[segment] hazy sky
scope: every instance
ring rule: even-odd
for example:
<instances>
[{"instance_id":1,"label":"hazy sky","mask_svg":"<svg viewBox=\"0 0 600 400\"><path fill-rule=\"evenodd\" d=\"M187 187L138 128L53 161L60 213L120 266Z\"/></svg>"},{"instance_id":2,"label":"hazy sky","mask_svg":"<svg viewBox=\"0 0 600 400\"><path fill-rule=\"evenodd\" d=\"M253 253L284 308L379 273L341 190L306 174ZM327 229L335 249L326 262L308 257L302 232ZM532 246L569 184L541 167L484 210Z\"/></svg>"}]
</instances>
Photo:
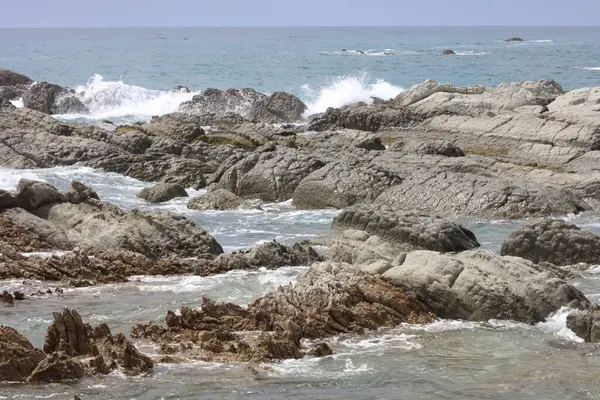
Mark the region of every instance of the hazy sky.
<instances>
[{"instance_id":1,"label":"hazy sky","mask_svg":"<svg viewBox=\"0 0 600 400\"><path fill-rule=\"evenodd\" d=\"M349 26L460 25L598 25L600 21L600 0L277 0L103 0L99 1L81 0L0 0L0 27L137 26Z\"/></svg>"}]
</instances>

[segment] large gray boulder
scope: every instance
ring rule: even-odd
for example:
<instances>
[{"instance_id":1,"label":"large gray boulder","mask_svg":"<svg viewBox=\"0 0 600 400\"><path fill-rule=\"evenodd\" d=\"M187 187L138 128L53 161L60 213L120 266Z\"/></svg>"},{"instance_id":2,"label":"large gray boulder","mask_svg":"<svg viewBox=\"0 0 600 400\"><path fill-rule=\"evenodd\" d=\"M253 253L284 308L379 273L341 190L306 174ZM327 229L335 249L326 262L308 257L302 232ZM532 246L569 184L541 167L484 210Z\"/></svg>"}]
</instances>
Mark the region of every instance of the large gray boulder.
<instances>
[{"instance_id":1,"label":"large gray boulder","mask_svg":"<svg viewBox=\"0 0 600 400\"><path fill-rule=\"evenodd\" d=\"M23 100L24 107L40 111L47 114L59 114L88 113L87 109L79 99L74 91L62 87L58 85L45 82L34 84L24 95Z\"/></svg>"},{"instance_id":2,"label":"large gray boulder","mask_svg":"<svg viewBox=\"0 0 600 400\"><path fill-rule=\"evenodd\" d=\"M138 129L147 134L153 136L160 136L165 137L186 143L190 143L205 135L202 119L197 116L184 113L171 113L160 116L153 117L150 123L138 127L134 126L128 129Z\"/></svg>"},{"instance_id":3,"label":"large gray boulder","mask_svg":"<svg viewBox=\"0 0 600 400\"><path fill-rule=\"evenodd\" d=\"M219 188L224 188L243 198L256 198L266 201L284 201L292 198L294 191L300 182L313 171L321 168L324 164L306 151L289 148L278 148L268 145L256 152L251 154L237 163L222 174L218 184Z\"/></svg>"},{"instance_id":4,"label":"large gray boulder","mask_svg":"<svg viewBox=\"0 0 600 400\"><path fill-rule=\"evenodd\" d=\"M580 306L588 303L586 297L577 289L562 279L551 270L543 268L529 261L515 257L502 256L488 251L469 251L456 254L444 254L428 251L416 251L407 254L403 263L386 271L382 276L404 289L415 294L441 318L475 320L506 319L529 323L544 321L545 317L564 306Z\"/></svg>"},{"instance_id":5,"label":"large gray boulder","mask_svg":"<svg viewBox=\"0 0 600 400\"><path fill-rule=\"evenodd\" d=\"M191 198L187 204L187 208L201 211L212 210L230 210L238 207L245 201L228 190L222 189L216 189L203 195Z\"/></svg>"},{"instance_id":6,"label":"large gray boulder","mask_svg":"<svg viewBox=\"0 0 600 400\"><path fill-rule=\"evenodd\" d=\"M367 265L373 262L383 259L391 261L407 252L419 249L423 249L444 252L459 252L479 247L479 243L473 233L465 227L436 216L400 211L394 208L369 204L363 204L345 208L332 222L332 232L330 236L330 256L333 260L355 264Z\"/></svg>"},{"instance_id":7,"label":"large gray boulder","mask_svg":"<svg viewBox=\"0 0 600 400\"><path fill-rule=\"evenodd\" d=\"M258 122L270 123L293 122L300 120L307 106L296 96L283 92L276 92L269 96L250 88L222 90L210 88L193 97L191 101L185 102L180 105L179 110L183 112L204 115L208 113L214 114L217 118L222 117L231 112L244 116L253 121Z\"/></svg>"},{"instance_id":8,"label":"large gray boulder","mask_svg":"<svg viewBox=\"0 0 600 400\"><path fill-rule=\"evenodd\" d=\"M161 182L151 187L145 188L137 194L137 197L145 200L150 203L158 203L165 202L171 200L175 198L184 197L188 197L186 190L180 184L174 183Z\"/></svg>"},{"instance_id":9,"label":"large gray boulder","mask_svg":"<svg viewBox=\"0 0 600 400\"><path fill-rule=\"evenodd\" d=\"M579 263L594 264L600 264L600 238L591 231L583 230L573 224L560 220L547 219L542 221L529 223L510 234L503 244L500 254L520 257L530 260L535 263L548 262L560 266L574 265Z\"/></svg>"},{"instance_id":10,"label":"large gray boulder","mask_svg":"<svg viewBox=\"0 0 600 400\"><path fill-rule=\"evenodd\" d=\"M443 216L471 216L487 218L502 218L517 219L529 217L540 217L580 212L591 209L589 205L571 192L560 188L539 183L500 178L470 173L459 173L438 169L434 169L423 173L416 173L404 180L402 184L393 187L385 191L376 199L375 203L407 210L439 214Z\"/></svg>"},{"instance_id":11,"label":"large gray boulder","mask_svg":"<svg viewBox=\"0 0 600 400\"><path fill-rule=\"evenodd\" d=\"M600 342L600 309L599 305L594 307L590 307L584 310L577 310L567 316L567 327L584 340L585 342L592 343Z\"/></svg>"},{"instance_id":12,"label":"large gray boulder","mask_svg":"<svg viewBox=\"0 0 600 400\"><path fill-rule=\"evenodd\" d=\"M70 250L76 247L89 251L102 251L120 249L134 251L152 258L164 257L173 254L189 257L205 254L218 255L224 251L212 236L193 222L173 213L163 212L141 212L136 210L124 212L114 205L98 200L96 193L78 182L74 182L71 188L64 192L58 192L52 186L38 182L25 181L20 185L23 189L15 196L23 203L30 204L30 212L18 207L3 210L2 215L41 238L44 242L56 248ZM29 194L29 201L24 195Z\"/></svg>"},{"instance_id":13,"label":"large gray boulder","mask_svg":"<svg viewBox=\"0 0 600 400\"><path fill-rule=\"evenodd\" d=\"M402 182L401 177L377 165L363 165L359 159L348 162L333 162L313 172L301 181L293 193L293 205L300 209L344 208L360 202L370 202L374 200L384 191L390 187Z\"/></svg>"},{"instance_id":14,"label":"large gray boulder","mask_svg":"<svg viewBox=\"0 0 600 400\"><path fill-rule=\"evenodd\" d=\"M29 85L33 83L33 82L30 78L24 75L5 69L0 69L0 86L8 86Z\"/></svg>"}]
</instances>

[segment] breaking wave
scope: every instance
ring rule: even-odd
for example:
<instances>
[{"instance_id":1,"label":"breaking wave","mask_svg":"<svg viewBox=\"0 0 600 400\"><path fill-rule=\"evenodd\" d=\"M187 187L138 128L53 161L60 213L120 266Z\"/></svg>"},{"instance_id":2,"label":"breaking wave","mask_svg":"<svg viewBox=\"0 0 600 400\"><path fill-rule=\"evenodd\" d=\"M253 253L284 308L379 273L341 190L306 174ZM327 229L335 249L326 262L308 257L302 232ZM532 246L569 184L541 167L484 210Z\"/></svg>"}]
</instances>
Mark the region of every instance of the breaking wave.
<instances>
[{"instance_id":1,"label":"breaking wave","mask_svg":"<svg viewBox=\"0 0 600 400\"><path fill-rule=\"evenodd\" d=\"M405 89L395 86L385 80L369 81L365 75L362 76L352 76L339 78L331 84L322 88L316 90L305 84L303 88L306 93L306 97L313 100L306 101L308 107L306 115L310 115L326 111L328 107L339 107L360 101L363 101L369 104L373 103L373 97L388 100L395 97Z\"/></svg>"}]
</instances>

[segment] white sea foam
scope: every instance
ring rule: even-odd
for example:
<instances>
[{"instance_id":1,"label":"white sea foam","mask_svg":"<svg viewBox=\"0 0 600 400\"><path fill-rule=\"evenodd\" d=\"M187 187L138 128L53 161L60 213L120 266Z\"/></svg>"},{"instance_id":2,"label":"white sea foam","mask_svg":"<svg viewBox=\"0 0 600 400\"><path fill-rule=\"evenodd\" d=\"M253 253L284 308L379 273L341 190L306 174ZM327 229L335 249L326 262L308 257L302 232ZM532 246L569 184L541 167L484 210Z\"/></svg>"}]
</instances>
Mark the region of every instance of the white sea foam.
<instances>
[{"instance_id":1,"label":"white sea foam","mask_svg":"<svg viewBox=\"0 0 600 400\"><path fill-rule=\"evenodd\" d=\"M554 43L553 40L547 39L543 39L539 40L531 40L527 42L536 43Z\"/></svg>"},{"instance_id":2,"label":"white sea foam","mask_svg":"<svg viewBox=\"0 0 600 400\"><path fill-rule=\"evenodd\" d=\"M574 310L570 308L566 307L562 307L561 309L547 318L546 322L538 323L536 326L545 332L550 333L559 338L566 339L571 341L580 343L584 341L583 339L579 337L571 330L566 326L566 322L568 315L572 313Z\"/></svg>"},{"instance_id":3,"label":"white sea foam","mask_svg":"<svg viewBox=\"0 0 600 400\"><path fill-rule=\"evenodd\" d=\"M491 53L489 52L485 52L467 51L458 51L454 54L461 56L479 56L488 55Z\"/></svg>"},{"instance_id":4,"label":"white sea foam","mask_svg":"<svg viewBox=\"0 0 600 400\"><path fill-rule=\"evenodd\" d=\"M600 67L574 67L577 69L585 70L590 71L600 71Z\"/></svg>"},{"instance_id":5,"label":"white sea foam","mask_svg":"<svg viewBox=\"0 0 600 400\"><path fill-rule=\"evenodd\" d=\"M331 84L319 90L315 90L308 85L303 86L308 98L314 99L307 102L308 109L305 114L310 115L326 111L327 107L339 107L360 101L363 101L369 104L373 101L372 97L377 97L386 100L393 98L403 91L402 87L395 86L385 80L369 81L365 74L361 76L351 76L339 78Z\"/></svg>"},{"instance_id":6,"label":"white sea foam","mask_svg":"<svg viewBox=\"0 0 600 400\"><path fill-rule=\"evenodd\" d=\"M148 119L155 115L160 115L175 111L182 102L190 100L195 93L175 93L168 91L153 90L126 84L122 81L105 81L101 75L96 74L84 85L76 88L82 102L91 110L89 115L72 114L58 116L64 119L71 119L84 118L98 120L114 118L133 117L140 119Z\"/></svg>"},{"instance_id":7,"label":"white sea foam","mask_svg":"<svg viewBox=\"0 0 600 400\"><path fill-rule=\"evenodd\" d=\"M22 108L24 106L23 99L24 98L20 98L18 99L9 101L11 102L14 106L18 108Z\"/></svg>"}]
</instances>

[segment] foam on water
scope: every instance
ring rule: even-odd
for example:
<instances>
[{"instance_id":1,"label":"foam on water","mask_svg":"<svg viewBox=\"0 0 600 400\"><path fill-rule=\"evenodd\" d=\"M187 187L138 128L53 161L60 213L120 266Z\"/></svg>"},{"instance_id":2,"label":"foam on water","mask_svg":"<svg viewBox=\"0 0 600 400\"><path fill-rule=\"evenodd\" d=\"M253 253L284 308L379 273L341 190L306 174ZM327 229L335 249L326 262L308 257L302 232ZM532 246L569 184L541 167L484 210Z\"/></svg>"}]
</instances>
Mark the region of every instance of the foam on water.
<instances>
[{"instance_id":1,"label":"foam on water","mask_svg":"<svg viewBox=\"0 0 600 400\"><path fill-rule=\"evenodd\" d=\"M147 89L139 86L129 85L121 81L105 81L101 75L95 74L85 85L75 88L82 102L90 111L90 115L71 114L57 116L63 119L78 119L82 118L94 120L117 119L129 118L133 121L142 120L148 120L155 115L160 115L176 111L181 103L192 99L194 93L185 93Z\"/></svg>"},{"instance_id":2,"label":"foam on water","mask_svg":"<svg viewBox=\"0 0 600 400\"><path fill-rule=\"evenodd\" d=\"M330 107L339 107L360 101L370 104L373 102L372 97L376 97L386 100L393 98L403 91L402 87L395 86L386 81L382 80L370 81L365 74L360 76L349 76L339 78L329 85L317 90L308 85L304 85L303 88L309 98L314 99L307 102L308 108L304 116L307 116L325 111Z\"/></svg>"},{"instance_id":3,"label":"foam on water","mask_svg":"<svg viewBox=\"0 0 600 400\"><path fill-rule=\"evenodd\" d=\"M600 67L574 67L577 69L585 70L590 71L600 71Z\"/></svg>"},{"instance_id":4,"label":"foam on water","mask_svg":"<svg viewBox=\"0 0 600 400\"><path fill-rule=\"evenodd\" d=\"M578 337L575 333L566 326L567 317L575 310L567 307L562 307L561 309L547 318L546 322L539 323L535 326L545 332L550 333L559 338L579 343L585 342L582 338Z\"/></svg>"},{"instance_id":5,"label":"foam on water","mask_svg":"<svg viewBox=\"0 0 600 400\"><path fill-rule=\"evenodd\" d=\"M18 98L20 99L12 100L10 102L11 104L18 108L22 108L24 106L23 99L24 98Z\"/></svg>"},{"instance_id":6,"label":"foam on water","mask_svg":"<svg viewBox=\"0 0 600 400\"><path fill-rule=\"evenodd\" d=\"M458 51L454 54L461 56L482 56L491 54L490 52L486 52L468 51Z\"/></svg>"},{"instance_id":7,"label":"foam on water","mask_svg":"<svg viewBox=\"0 0 600 400\"><path fill-rule=\"evenodd\" d=\"M543 39L539 40L531 40L527 42L536 43L554 43L553 40L547 39Z\"/></svg>"}]
</instances>

